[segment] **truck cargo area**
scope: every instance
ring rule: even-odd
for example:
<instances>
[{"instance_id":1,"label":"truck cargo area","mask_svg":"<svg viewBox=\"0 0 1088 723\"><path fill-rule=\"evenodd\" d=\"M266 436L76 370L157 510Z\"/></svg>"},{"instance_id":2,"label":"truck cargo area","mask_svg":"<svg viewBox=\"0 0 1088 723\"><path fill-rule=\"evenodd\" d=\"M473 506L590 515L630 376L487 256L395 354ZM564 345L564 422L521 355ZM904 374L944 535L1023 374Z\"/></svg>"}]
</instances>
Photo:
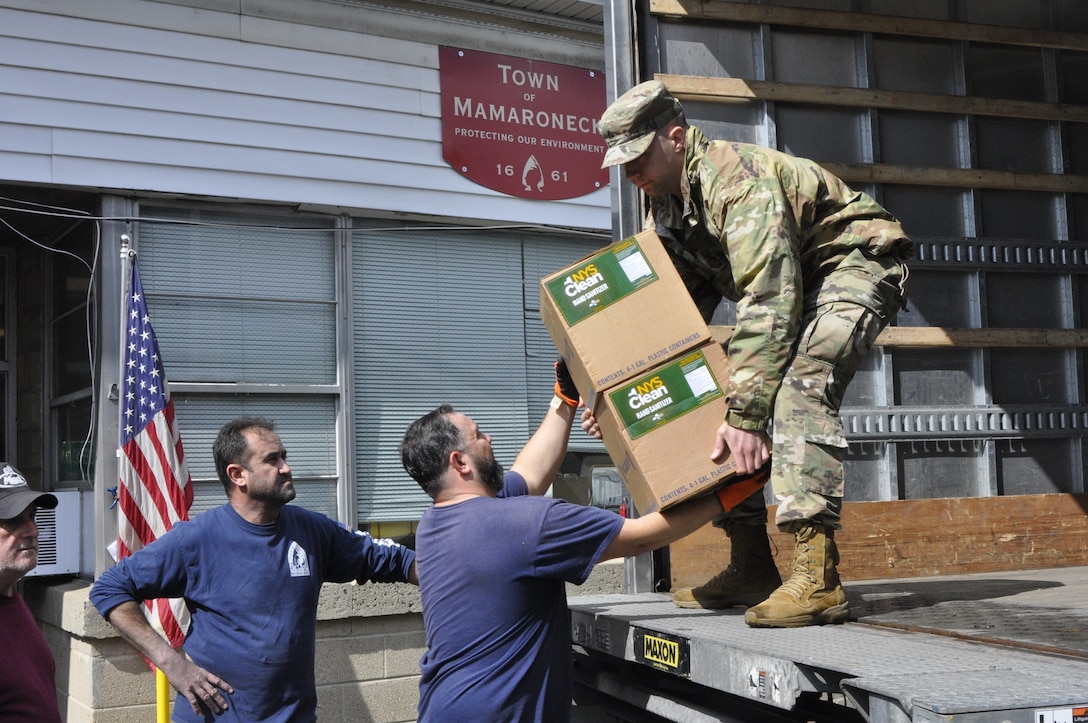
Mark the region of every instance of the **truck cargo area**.
<instances>
[{"instance_id":1,"label":"truck cargo area","mask_svg":"<svg viewBox=\"0 0 1088 723\"><path fill-rule=\"evenodd\" d=\"M668 593L612 594L570 599L577 683L581 696L606 696L631 712L629 720L716 721L835 721L985 723L1071 723L1088 720L1088 566L1051 569L845 582L851 609L850 621L840 625L791 629L756 629L744 624L743 609L689 610L675 607Z\"/></svg>"}]
</instances>

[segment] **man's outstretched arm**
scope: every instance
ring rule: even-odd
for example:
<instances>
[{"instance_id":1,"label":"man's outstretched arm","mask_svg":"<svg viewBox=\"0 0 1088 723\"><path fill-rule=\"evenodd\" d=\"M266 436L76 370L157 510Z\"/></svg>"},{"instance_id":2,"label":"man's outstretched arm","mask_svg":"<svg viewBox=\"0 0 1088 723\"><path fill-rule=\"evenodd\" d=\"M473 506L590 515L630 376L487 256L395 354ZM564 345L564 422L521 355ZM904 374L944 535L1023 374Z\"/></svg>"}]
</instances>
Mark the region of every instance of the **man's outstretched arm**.
<instances>
[{"instance_id":1,"label":"man's outstretched arm","mask_svg":"<svg viewBox=\"0 0 1088 723\"><path fill-rule=\"evenodd\" d=\"M723 511L722 505L716 494L709 494L682 503L663 512L655 512L638 518L625 520L619 532L602 554L600 560L634 556L660 548L693 532L712 520Z\"/></svg>"},{"instance_id":2,"label":"man's outstretched arm","mask_svg":"<svg viewBox=\"0 0 1088 723\"><path fill-rule=\"evenodd\" d=\"M531 495L544 495L551 485L566 454L571 426L580 402L580 397L564 361L561 357L555 364L555 396L540 426L515 460L511 468L525 479Z\"/></svg>"},{"instance_id":3,"label":"man's outstretched arm","mask_svg":"<svg viewBox=\"0 0 1088 723\"><path fill-rule=\"evenodd\" d=\"M554 404L549 408L541 424L514 461L511 470L520 474L525 479L531 495L543 495L551 485L565 456L572 424L576 412L575 408L564 403L559 405Z\"/></svg>"}]
</instances>

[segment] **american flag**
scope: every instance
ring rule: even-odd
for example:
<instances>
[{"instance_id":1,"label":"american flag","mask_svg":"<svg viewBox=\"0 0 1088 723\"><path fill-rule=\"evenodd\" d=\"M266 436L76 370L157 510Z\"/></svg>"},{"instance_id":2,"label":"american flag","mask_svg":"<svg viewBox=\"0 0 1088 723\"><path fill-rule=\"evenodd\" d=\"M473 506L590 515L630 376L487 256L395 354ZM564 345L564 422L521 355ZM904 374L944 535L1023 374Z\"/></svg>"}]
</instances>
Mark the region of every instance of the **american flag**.
<instances>
[{"instance_id":1,"label":"american flag","mask_svg":"<svg viewBox=\"0 0 1088 723\"><path fill-rule=\"evenodd\" d=\"M122 366L118 502L119 506L118 560L138 551L171 529L175 522L186 520L193 497L193 488L185 460L182 444L156 338L149 319L136 261L133 255L127 298ZM176 649L183 643L189 624L189 613L181 599L146 601L145 614L154 628Z\"/></svg>"}]
</instances>

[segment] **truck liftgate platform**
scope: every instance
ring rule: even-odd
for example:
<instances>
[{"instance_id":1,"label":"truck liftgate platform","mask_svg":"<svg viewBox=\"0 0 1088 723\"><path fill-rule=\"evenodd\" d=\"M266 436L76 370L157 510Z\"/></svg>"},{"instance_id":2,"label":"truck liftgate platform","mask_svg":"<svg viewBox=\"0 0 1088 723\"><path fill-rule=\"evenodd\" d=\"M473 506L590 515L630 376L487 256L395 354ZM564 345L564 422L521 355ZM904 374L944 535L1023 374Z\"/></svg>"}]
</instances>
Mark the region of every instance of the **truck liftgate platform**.
<instances>
[{"instance_id":1,"label":"truck liftgate platform","mask_svg":"<svg viewBox=\"0 0 1088 723\"><path fill-rule=\"evenodd\" d=\"M869 721L873 723L1088 723L1088 567L846 583L852 618L842 625L789 629L748 628L740 608L716 611L679 609L664 592L573 597L570 602L578 690L606 696L629 709L649 712L661 719L691 723L706 721Z\"/></svg>"}]
</instances>

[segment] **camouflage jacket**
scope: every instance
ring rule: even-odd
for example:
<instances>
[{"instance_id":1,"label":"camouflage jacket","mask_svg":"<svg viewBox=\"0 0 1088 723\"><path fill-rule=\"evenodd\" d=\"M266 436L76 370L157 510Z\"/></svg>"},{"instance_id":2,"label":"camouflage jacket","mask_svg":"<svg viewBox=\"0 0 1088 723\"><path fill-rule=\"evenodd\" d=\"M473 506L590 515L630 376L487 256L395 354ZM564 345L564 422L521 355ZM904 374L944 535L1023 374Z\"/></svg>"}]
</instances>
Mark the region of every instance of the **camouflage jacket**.
<instances>
[{"instance_id":1,"label":"camouflage jacket","mask_svg":"<svg viewBox=\"0 0 1088 723\"><path fill-rule=\"evenodd\" d=\"M737 303L737 324L728 346L730 373L726 391L730 406L725 420L737 428L763 430L771 419L773 402L788 364L806 303L812 306L821 279L836 267L851 250L862 246L867 256L893 255L907 259L914 249L897 220L868 195L853 190L813 162L754 145L720 141L710 142L698 128L688 127L682 200L673 196L654 199L646 224L662 238L693 298L708 323L722 296Z\"/></svg>"}]
</instances>

